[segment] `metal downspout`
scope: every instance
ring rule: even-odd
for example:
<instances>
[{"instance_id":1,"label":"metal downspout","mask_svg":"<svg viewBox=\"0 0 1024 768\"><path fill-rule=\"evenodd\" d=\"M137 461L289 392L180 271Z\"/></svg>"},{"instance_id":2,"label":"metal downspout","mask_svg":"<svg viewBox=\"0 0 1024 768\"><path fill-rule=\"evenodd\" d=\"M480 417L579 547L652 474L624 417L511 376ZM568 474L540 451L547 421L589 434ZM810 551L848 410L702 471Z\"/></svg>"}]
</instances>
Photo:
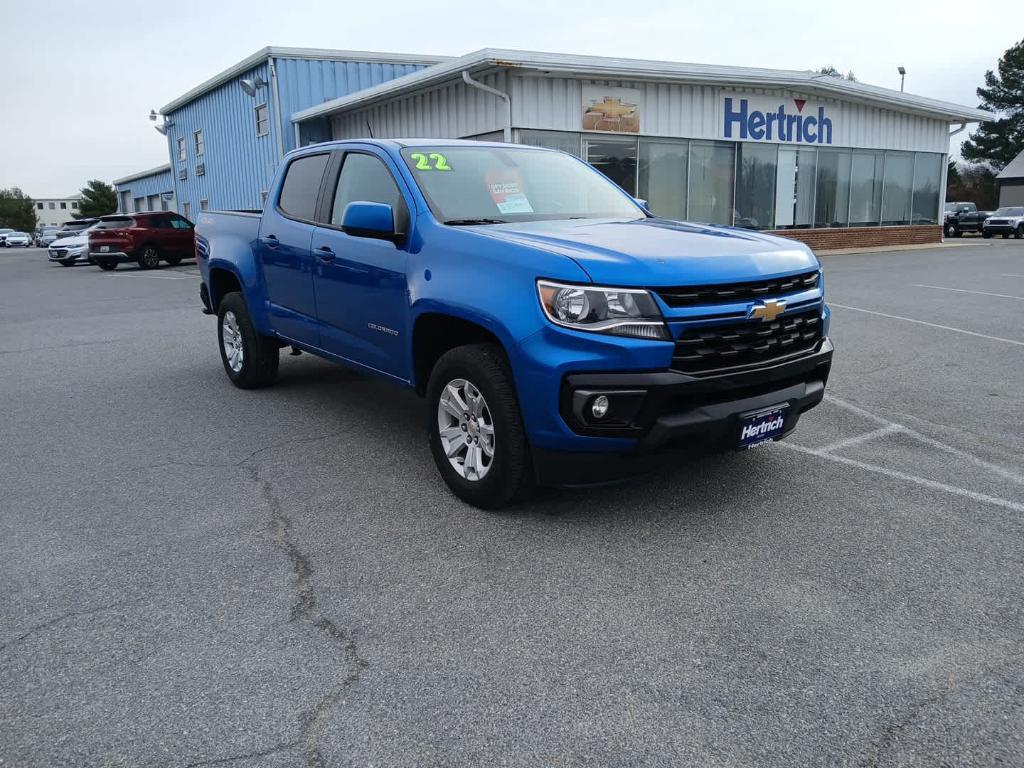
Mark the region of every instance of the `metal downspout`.
<instances>
[{"instance_id":1,"label":"metal downspout","mask_svg":"<svg viewBox=\"0 0 1024 768\"><path fill-rule=\"evenodd\" d=\"M502 99L505 103L506 118L503 132L504 136L504 140L507 144L512 142L512 113L511 100L509 94L496 89L489 86L472 78L466 70L462 70L462 78L465 83L488 93Z\"/></svg>"},{"instance_id":2,"label":"metal downspout","mask_svg":"<svg viewBox=\"0 0 1024 768\"><path fill-rule=\"evenodd\" d=\"M938 220L943 222L943 241L945 241L944 207L948 184L948 167L950 156L947 141L947 151L944 157L944 161L942 171L942 180L939 198L939 205ZM948 133L949 140L966 129L967 122L962 122L958 128Z\"/></svg>"},{"instance_id":3,"label":"metal downspout","mask_svg":"<svg viewBox=\"0 0 1024 768\"><path fill-rule=\"evenodd\" d=\"M284 148L280 98L277 74L276 69L276 60L273 58L269 58L269 68L271 84L271 91L275 109L275 127L278 161L282 160L284 153Z\"/></svg>"}]
</instances>

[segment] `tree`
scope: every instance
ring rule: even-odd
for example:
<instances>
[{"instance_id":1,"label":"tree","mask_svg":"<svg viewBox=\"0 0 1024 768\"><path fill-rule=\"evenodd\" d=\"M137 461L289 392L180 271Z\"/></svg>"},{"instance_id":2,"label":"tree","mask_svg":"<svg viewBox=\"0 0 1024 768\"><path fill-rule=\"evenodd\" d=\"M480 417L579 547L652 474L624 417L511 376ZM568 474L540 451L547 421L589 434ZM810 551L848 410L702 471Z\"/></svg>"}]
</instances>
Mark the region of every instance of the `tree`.
<instances>
[{"instance_id":1,"label":"tree","mask_svg":"<svg viewBox=\"0 0 1024 768\"><path fill-rule=\"evenodd\" d=\"M985 86L976 90L981 101L979 107L996 113L996 119L982 122L979 127L962 146L961 153L966 160L987 161L998 170L1002 168L1024 150L1024 39L1007 50L997 64L998 75L990 70L985 73Z\"/></svg>"},{"instance_id":2,"label":"tree","mask_svg":"<svg viewBox=\"0 0 1024 768\"><path fill-rule=\"evenodd\" d=\"M30 233L34 231L37 225L36 207L34 201L28 197L18 188L0 189L0 226Z\"/></svg>"},{"instance_id":3,"label":"tree","mask_svg":"<svg viewBox=\"0 0 1024 768\"><path fill-rule=\"evenodd\" d=\"M825 66L818 69L818 74L841 78L851 81L856 82L857 79L852 70L848 71L844 76L838 69L831 65Z\"/></svg>"},{"instance_id":4,"label":"tree","mask_svg":"<svg viewBox=\"0 0 1024 768\"><path fill-rule=\"evenodd\" d=\"M992 210L998 207L998 192L995 179L996 175L991 168L983 164L967 165L958 165L955 161L951 161L950 170L947 176L946 202L974 202L980 210Z\"/></svg>"},{"instance_id":5,"label":"tree","mask_svg":"<svg viewBox=\"0 0 1024 768\"><path fill-rule=\"evenodd\" d=\"M82 196L79 205L79 212L71 214L74 219L89 218L116 213L118 205L117 196L113 187L101 180L90 180L81 191Z\"/></svg>"}]
</instances>

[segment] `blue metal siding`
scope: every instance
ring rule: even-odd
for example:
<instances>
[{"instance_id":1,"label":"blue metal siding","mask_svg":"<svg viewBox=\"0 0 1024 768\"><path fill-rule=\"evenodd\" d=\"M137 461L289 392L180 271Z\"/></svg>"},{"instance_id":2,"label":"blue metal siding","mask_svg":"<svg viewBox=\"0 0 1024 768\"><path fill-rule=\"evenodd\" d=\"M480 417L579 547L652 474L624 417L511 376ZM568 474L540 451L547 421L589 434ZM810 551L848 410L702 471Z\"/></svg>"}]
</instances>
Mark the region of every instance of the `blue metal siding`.
<instances>
[{"instance_id":1,"label":"blue metal siding","mask_svg":"<svg viewBox=\"0 0 1024 768\"><path fill-rule=\"evenodd\" d=\"M423 69L424 65L371 62L318 60L280 58L275 60L278 75L284 144L285 152L295 148L295 138L290 115L328 100L344 96Z\"/></svg>"},{"instance_id":2,"label":"blue metal siding","mask_svg":"<svg viewBox=\"0 0 1024 768\"><path fill-rule=\"evenodd\" d=\"M179 211L183 211L185 203L190 203L193 217L199 214L201 200L207 200L211 209L253 209L262 207L260 192L268 188L278 162L277 144L268 66L263 64L191 102L168 116L171 160L177 192ZM264 103L268 103L271 117L268 135L256 137L255 107ZM258 77L268 84L251 96L242 91L239 80ZM204 155L196 157L194 134L198 129L203 131ZM185 138L186 161L178 160L177 138ZM205 165L205 176L196 176L197 164ZM182 169L186 169L187 177L183 182L178 176Z\"/></svg>"},{"instance_id":3,"label":"blue metal siding","mask_svg":"<svg viewBox=\"0 0 1024 768\"><path fill-rule=\"evenodd\" d=\"M139 197L145 197L174 191L171 172L166 171L132 180L123 184L119 184L115 187L120 199L120 194L124 191L129 191L132 198Z\"/></svg>"},{"instance_id":4,"label":"blue metal siding","mask_svg":"<svg viewBox=\"0 0 1024 768\"><path fill-rule=\"evenodd\" d=\"M262 209L261 191L268 190L279 161L277 128L281 127L280 143L285 153L296 147L291 114L311 106L422 69L425 65L287 58L274 59L277 76L281 113L277 114L268 61L205 94L165 117L172 125L169 130L169 148L179 212L189 203L193 217L198 215L201 200L207 200L211 209ZM269 134L256 137L255 107L264 103L269 107ZM258 78L267 83L252 98L241 89L240 80ZM204 154L197 159L193 132L203 130ZM187 160L178 160L177 139L184 137ZM196 166L201 163L205 166L205 176L196 176ZM183 168L188 177L183 182L177 177Z\"/></svg>"}]
</instances>

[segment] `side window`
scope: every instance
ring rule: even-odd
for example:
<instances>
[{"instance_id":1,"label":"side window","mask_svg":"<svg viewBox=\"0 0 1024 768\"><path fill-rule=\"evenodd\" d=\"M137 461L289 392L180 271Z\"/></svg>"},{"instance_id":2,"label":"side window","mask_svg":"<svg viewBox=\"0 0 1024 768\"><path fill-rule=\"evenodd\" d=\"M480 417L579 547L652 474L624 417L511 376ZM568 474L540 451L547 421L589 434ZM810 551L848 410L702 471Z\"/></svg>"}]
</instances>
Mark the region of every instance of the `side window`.
<instances>
[{"instance_id":1,"label":"side window","mask_svg":"<svg viewBox=\"0 0 1024 768\"><path fill-rule=\"evenodd\" d=\"M378 158L369 154L349 153L345 157L335 193L330 222L335 226L341 226L345 208L352 201L363 201L391 204L395 214L396 222L400 221L404 205L401 194L390 172L384 163Z\"/></svg>"},{"instance_id":2,"label":"side window","mask_svg":"<svg viewBox=\"0 0 1024 768\"><path fill-rule=\"evenodd\" d=\"M318 154L298 158L289 164L283 184L278 205L282 212L292 218L313 221L315 217L317 200L324 172L329 158L329 154Z\"/></svg>"},{"instance_id":3,"label":"side window","mask_svg":"<svg viewBox=\"0 0 1024 768\"><path fill-rule=\"evenodd\" d=\"M183 218L171 216L171 226L176 229L191 229L192 225Z\"/></svg>"},{"instance_id":4,"label":"side window","mask_svg":"<svg viewBox=\"0 0 1024 768\"><path fill-rule=\"evenodd\" d=\"M150 216L146 222L145 227L155 229L165 229L169 226L165 216Z\"/></svg>"}]
</instances>

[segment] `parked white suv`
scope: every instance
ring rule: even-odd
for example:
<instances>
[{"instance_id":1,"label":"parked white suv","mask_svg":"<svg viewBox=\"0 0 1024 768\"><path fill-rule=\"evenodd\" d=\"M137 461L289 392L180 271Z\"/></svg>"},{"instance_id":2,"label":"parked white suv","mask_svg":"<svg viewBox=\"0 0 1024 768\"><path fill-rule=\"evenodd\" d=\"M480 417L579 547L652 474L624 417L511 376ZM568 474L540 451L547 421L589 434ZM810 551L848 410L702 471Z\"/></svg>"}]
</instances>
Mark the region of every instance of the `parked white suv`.
<instances>
[{"instance_id":1,"label":"parked white suv","mask_svg":"<svg viewBox=\"0 0 1024 768\"><path fill-rule=\"evenodd\" d=\"M1011 234L1018 239L1024 237L1024 207L1017 206L1013 207L1002 207L993 212L989 218L984 221L982 231L983 237L989 238L996 234L1001 234L1003 238L1008 238Z\"/></svg>"}]
</instances>

